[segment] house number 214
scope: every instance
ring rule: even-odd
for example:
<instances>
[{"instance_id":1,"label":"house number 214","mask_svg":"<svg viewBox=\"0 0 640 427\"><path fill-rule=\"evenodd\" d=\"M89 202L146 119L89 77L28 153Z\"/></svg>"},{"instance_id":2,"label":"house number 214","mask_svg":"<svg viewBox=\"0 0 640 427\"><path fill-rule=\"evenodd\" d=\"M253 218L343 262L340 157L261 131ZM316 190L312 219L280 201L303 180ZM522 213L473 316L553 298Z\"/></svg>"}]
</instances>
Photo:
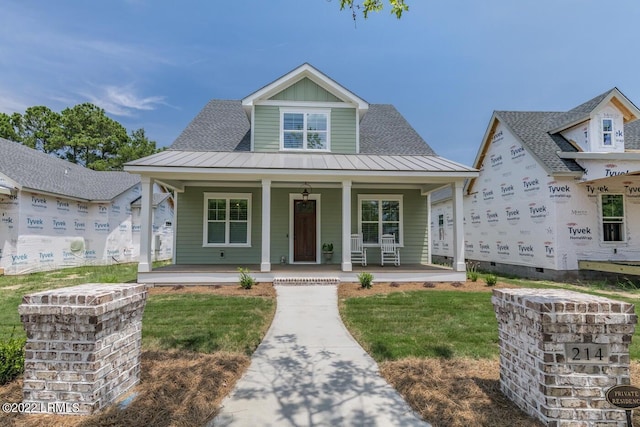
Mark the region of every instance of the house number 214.
<instances>
[{"instance_id":1,"label":"house number 214","mask_svg":"<svg viewBox=\"0 0 640 427\"><path fill-rule=\"evenodd\" d=\"M609 362L609 346L604 344L584 343L565 343L565 359L566 363L577 364L600 364Z\"/></svg>"}]
</instances>

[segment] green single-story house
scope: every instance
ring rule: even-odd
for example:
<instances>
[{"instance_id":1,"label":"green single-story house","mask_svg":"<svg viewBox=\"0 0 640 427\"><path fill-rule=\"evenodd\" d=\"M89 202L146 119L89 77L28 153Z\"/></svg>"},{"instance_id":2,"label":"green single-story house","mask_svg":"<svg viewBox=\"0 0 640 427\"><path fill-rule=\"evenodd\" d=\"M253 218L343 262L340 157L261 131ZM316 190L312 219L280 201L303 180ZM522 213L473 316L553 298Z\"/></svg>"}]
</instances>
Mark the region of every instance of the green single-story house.
<instances>
[{"instance_id":1,"label":"green single-story house","mask_svg":"<svg viewBox=\"0 0 640 427\"><path fill-rule=\"evenodd\" d=\"M131 162L124 169L142 176L142 226L139 280L146 283L202 283L238 281L237 266L247 266L258 280L271 281L286 275L332 277L342 280L353 280L357 270L376 271L375 276L397 280L465 280L465 267L463 235L462 190L465 180L478 176L478 171L438 156L391 104L370 104L312 66L306 63L240 100L211 100L166 151ZM444 186L451 186L456 197L455 231L456 235L453 268L431 266L429 224L429 193ZM149 219L152 187L156 181L175 190L174 253L173 266L152 269L150 253L151 223ZM391 234L401 255L399 265L380 267L382 234ZM367 251L367 267L351 262L351 235L358 235ZM331 244L333 253L325 256L322 250Z\"/></svg>"}]
</instances>

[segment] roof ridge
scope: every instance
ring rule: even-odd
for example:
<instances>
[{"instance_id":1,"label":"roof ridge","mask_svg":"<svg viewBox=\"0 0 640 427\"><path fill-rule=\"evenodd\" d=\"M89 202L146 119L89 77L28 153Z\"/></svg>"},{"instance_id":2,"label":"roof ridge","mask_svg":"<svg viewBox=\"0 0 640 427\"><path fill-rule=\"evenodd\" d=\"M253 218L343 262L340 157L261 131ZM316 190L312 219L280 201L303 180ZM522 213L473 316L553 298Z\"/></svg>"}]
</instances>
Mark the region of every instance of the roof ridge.
<instances>
[{"instance_id":1,"label":"roof ridge","mask_svg":"<svg viewBox=\"0 0 640 427\"><path fill-rule=\"evenodd\" d=\"M590 99L567 111L557 119L550 130L566 126L574 122L586 119L597 106L614 91L620 91L615 87Z\"/></svg>"}]
</instances>

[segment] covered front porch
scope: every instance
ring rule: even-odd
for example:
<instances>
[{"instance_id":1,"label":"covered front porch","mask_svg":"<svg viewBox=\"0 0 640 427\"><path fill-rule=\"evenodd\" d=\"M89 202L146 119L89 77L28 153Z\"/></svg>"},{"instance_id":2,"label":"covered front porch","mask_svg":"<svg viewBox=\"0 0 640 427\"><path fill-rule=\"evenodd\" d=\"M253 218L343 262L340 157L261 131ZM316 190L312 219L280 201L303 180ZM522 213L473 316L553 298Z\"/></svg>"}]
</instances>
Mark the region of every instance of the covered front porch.
<instances>
[{"instance_id":1,"label":"covered front porch","mask_svg":"<svg viewBox=\"0 0 640 427\"><path fill-rule=\"evenodd\" d=\"M418 156L370 156L266 153L172 153L166 152L127 166L127 170L141 174L142 196L139 282L144 283L167 284L190 283L225 283L238 281L237 267L247 265L257 281L271 281L288 277L330 277L340 281L355 281L359 271L372 272L378 281L459 281L465 279L466 266L464 261L462 190L465 179L477 175L476 171L436 157ZM150 207L151 191L154 181L175 189L176 217L174 221L174 266L152 270ZM451 269L432 266L430 250L430 193L444 186L451 186L454 197L454 257ZM380 267L381 237L385 234L393 234L401 254L400 267ZM354 233L362 236L369 258L367 268L352 262L351 238ZM323 253L326 243L333 245L333 258L328 262Z\"/></svg>"},{"instance_id":2,"label":"covered front porch","mask_svg":"<svg viewBox=\"0 0 640 427\"><path fill-rule=\"evenodd\" d=\"M258 282L270 282L287 281L301 279L314 279L320 282L358 282L357 275L365 271L374 275L374 282L443 282L466 281L466 271L455 271L451 268L432 264L426 265L407 264L397 267L393 266L367 265L369 266L354 265L352 271L344 272L338 264L306 265L279 264L273 265L270 272L260 272L260 265L256 264L238 265L195 265L174 264L156 268L149 272L139 273L137 282L157 286L196 285L231 284L239 282L238 267L248 269L251 276Z\"/></svg>"}]
</instances>

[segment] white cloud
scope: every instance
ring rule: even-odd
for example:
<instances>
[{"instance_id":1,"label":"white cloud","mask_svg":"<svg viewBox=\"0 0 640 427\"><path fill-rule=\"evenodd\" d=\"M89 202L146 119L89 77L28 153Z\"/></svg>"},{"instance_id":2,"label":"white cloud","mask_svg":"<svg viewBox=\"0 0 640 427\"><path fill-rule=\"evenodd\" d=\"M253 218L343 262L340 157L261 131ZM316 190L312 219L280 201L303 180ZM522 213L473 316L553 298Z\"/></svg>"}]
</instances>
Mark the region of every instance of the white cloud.
<instances>
[{"instance_id":1,"label":"white cloud","mask_svg":"<svg viewBox=\"0 0 640 427\"><path fill-rule=\"evenodd\" d=\"M0 92L0 112L5 112L3 113L10 114L16 112L23 113L27 108L31 106L26 100L23 100L13 94L4 92Z\"/></svg>"},{"instance_id":2,"label":"white cloud","mask_svg":"<svg viewBox=\"0 0 640 427\"><path fill-rule=\"evenodd\" d=\"M131 116L135 115L136 111L147 111L154 110L160 105L165 105L164 97L160 96L140 97L135 93L135 89L130 85L125 86L109 86L101 87L98 95L89 93L83 94L89 101L104 109L107 113L118 116Z\"/></svg>"}]
</instances>

